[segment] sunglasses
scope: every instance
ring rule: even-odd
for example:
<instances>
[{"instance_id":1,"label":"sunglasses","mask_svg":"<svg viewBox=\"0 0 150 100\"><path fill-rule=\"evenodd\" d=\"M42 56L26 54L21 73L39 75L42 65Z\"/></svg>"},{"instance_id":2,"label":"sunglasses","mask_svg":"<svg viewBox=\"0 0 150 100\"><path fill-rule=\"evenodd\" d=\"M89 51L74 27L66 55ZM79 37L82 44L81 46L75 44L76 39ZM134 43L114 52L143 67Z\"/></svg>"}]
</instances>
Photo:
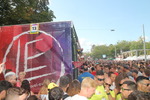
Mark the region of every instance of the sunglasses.
<instances>
[{"instance_id":1,"label":"sunglasses","mask_svg":"<svg viewBox=\"0 0 150 100\"><path fill-rule=\"evenodd\" d=\"M124 84L119 84L119 86L122 86Z\"/></svg>"},{"instance_id":2,"label":"sunglasses","mask_svg":"<svg viewBox=\"0 0 150 100\"><path fill-rule=\"evenodd\" d=\"M111 84L105 83L106 86L107 84L110 88Z\"/></svg>"},{"instance_id":3,"label":"sunglasses","mask_svg":"<svg viewBox=\"0 0 150 100\"><path fill-rule=\"evenodd\" d=\"M104 81L104 79L96 78L100 81Z\"/></svg>"},{"instance_id":4,"label":"sunglasses","mask_svg":"<svg viewBox=\"0 0 150 100\"><path fill-rule=\"evenodd\" d=\"M121 88L122 92L123 91L127 90L125 91L131 91L131 89L127 89Z\"/></svg>"}]
</instances>

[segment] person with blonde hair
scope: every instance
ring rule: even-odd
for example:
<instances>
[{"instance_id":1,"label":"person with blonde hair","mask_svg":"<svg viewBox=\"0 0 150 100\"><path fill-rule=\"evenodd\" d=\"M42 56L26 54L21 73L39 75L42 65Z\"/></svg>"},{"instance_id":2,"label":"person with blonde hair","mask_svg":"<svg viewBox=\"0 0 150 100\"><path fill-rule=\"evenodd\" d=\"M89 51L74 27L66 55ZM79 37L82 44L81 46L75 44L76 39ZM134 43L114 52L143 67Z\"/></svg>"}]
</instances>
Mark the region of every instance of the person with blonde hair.
<instances>
[{"instance_id":1,"label":"person with blonde hair","mask_svg":"<svg viewBox=\"0 0 150 100\"><path fill-rule=\"evenodd\" d=\"M94 81L96 80L91 79L93 78L87 77L85 78L84 78L81 84L81 88L80 92L72 97L71 100L88 100L88 98L90 98L94 93L97 86L96 82Z\"/></svg>"},{"instance_id":2,"label":"person with blonde hair","mask_svg":"<svg viewBox=\"0 0 150 100\"><path fill-rule=\"evenodd\" d=\"M19 72L19 74L16 86L19 87L21 87L23 80L25 80L26 72Z\"/></svg>"},{"instance_id":3,"label":"person with blonde hair","mask_svg":"<svg viewBox=\"0 0 150 100\"><path fill-rule=\"evenodd\" d=\"M50 84L50 80L49 79L45 79L43 82L43 86L41 87L39 92L38 93L38 97L43 100L44 100L49 97L47 96L48 94L48 85Z\"/></svg>"}]
</instances>

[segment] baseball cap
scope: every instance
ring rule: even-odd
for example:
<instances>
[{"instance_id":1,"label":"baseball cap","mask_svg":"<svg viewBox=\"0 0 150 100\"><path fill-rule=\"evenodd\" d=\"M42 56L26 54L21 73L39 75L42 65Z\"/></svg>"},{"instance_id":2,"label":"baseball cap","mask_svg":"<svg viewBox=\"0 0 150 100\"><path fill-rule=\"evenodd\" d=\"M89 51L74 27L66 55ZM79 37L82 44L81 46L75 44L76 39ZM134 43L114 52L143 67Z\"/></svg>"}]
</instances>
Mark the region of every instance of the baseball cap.
<instances>
[{"instance_id":1,"label":"baseball cap","mask_svg":"<svg viewBox=\"0 0 150 100\"><path fill-rule=\"evenodd\" d=\"M54 83L50 83L48 86L48 89L51 89L55 87L57 87L59 86Z\"/></svg>"}]
</instances>

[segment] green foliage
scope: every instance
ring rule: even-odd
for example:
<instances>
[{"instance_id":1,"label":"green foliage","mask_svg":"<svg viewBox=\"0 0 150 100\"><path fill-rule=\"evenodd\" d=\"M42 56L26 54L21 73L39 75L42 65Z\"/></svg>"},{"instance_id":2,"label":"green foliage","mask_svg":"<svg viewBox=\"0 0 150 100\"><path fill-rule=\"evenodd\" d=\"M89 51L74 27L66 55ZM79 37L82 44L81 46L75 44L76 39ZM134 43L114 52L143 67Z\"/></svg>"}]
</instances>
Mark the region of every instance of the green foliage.
<instances>
[{"instance_id":1,"label":"green foliage","mask_svg":"<svg viewBox=\"0 0 150 100\"><path fill-rule=\"evenodd\" d=\"M52 21L55 17L52 10L49 9L48 4L49 4L48 0L1 0L0 3L0 25L12 25L17 24L34 23L41 22Z\"/></svg>"},{"instance_id":2,"label":"green foliage","mask_svg":"<svg viewBox=\"0 0 150 100\"><path fill-rule=\"evenodd\" d=\"M124 52L132 50L136 50L140 49L142 50L143 48L143 41L141 37L140 37L138 41L129 41L123 40L116 43L118 44L112 45L114 44L107 45L109 46L105 45L93 45L91 49L91 54L88 54L94 58L102 58L102 54L103 56L104 54L108 57L106 58L115 58L115 52L116 50L116 54L119 55L123 52ZM146 42L146 49L150 49L150 42ZM143 51L139 51L138 50L138 55L142 55L143 53ZM146 54L150 54L150 50L146 52L148 53Z\"/></svg>"},{"instance_id":3,"label":"green foliage","mask_svg":"<svg viewBox=\"0 0 150 100\"><path fill-rule=\"evenodd\" d=\"M105 45L99 45L101 46L96 46L93 48L92 57L95 58L104 58L101 56L105 55L108 55L110 51L109 52L109 48Z\"/></svg>"}]
</instances>

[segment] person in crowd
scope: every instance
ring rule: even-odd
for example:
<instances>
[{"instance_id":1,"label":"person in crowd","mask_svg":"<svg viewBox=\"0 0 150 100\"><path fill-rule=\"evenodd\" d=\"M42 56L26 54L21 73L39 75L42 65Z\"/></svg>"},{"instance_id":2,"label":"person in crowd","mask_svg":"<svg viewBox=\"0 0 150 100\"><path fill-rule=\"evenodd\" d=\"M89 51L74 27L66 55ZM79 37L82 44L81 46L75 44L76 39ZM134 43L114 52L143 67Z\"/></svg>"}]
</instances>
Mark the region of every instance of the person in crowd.
<instances>
[{"instance_id":1,"label":"person in crowd","mask_svg":"<svg viewBox=\"0 0 150 100\"><path fill-rule=\"evenodd\" d=\"M149 78L142 76L138 76L136 80L137 86L138 91L146 92L150 92L150 82Z\"/></svg>"},{"instance_id":2,"label":"person in crowd","mask_svg":"<svg viewBox=\"0 0 150 100\"><path fill-rule=\"evenodd\" d=\"M132 70L132 75L135 81L136 81L136 79L138 76L138 71L136 70Z\"/></svg>"},{"instance_id":3,"label":"person in crowd","mask_svg":"<svg viewBox=\"0 0 150 100\"><path fill-rule=\"evenodd\" d=\"M106 64L108 65L104 65L104 71L103 69L104 73L108 74L110 71L110 65Z\"/></svg>"},{"instance_id":4,"label":"person in crowd","mask_svg":"<svg viewBox=\"0 0 150 100\"><path fill-rule=\"evenodd\" d=\"M90 68L90 73L95 76L96 75L96 71L94 66Z\"/></svg>"},{"instance_id":5,"label":"person in crowd","mask_svg":"<svg viewBox=\"0 0 150 100\"><path fill-rule=\"evenodd\" d=\"M10 88L12 87L11 83L5 80L1 80L3 81L0 81L0 100L1 100L5 99L6 95L6 91Z\"/></svg>"},{"instance_id":6,"label":"person in crowd","mask_svg":"<svg viewBox=\"0 0 150 100\"><path fill-rule=\"evenodd\" d=\"M12 72L12 69L6 69L5 72L5 74L9 72Z\"/></svg>"},{"instance_id":7,"label":"person in crowd","mask_svg":"<svg viewBox=\"0 0 150 100\"><path fill-rule=\"evenodd\" d=\"M110 67L110 72L113 72L117 77L118 73L116 70L117 70L115 66L116 65Z\"/></svg>"},{"instance_id":8,"label":"person in crowd","mask_svg":"<svg viewBox=\"0 0 150 100\"><path fill-rule=\"evenodd\" d=\"M72 81L69 85L68 90L67 88L67 93L69 96L73 96L79 93L81 89L81 83L77 80L76 79Z\"/></svg>"},{"instance_id":9,"label":"person in crowd","mask_svg":"<svg viewBox=\"0 0 150 100\"><path fill-rule=\"evenodd\" d=\"M101 64L97 63L95 67L96 71L101 70L103 70L103 66ZM95 73L96 73L96 72L95 71Z\"/></svg>"},{"instance_id":10,"label":"person in crowd","mask_svg":"<svg viewBox=\"0 0 150 100\"><path fill-rule=\"evenodd\" d=\"M31 95L35 95L34 94L31 90L30 88L30 84L28 80L23 80L21 84L21 88L25 89L27 91L29 91L27 92Z\"/></svg>"},{"instance_id":11,"label":"person in crowd","mask_svg":"<svg viewBox=\"0 0 150 100\"><path fill-rule=\"evenodd\" d=\"M90 98L94 93L97 86L96 82L94 81L96 80L91 79L93 78L87 77L85 78L84 78L81 84L81 89L79 93L79 94L74 95L71 99L72 100L88 100L88 98Z\"/></svg>"},{"instance_id":12,"label":"person in crowd","mask_svg":"<svg viewBox=\"0 0 150 100\"><path fill-rule=\"evenodd\" d=\"M143 76L148 77L150 81L150 69L144 69L143 74Z\"/></svg>"},{"instance_id":13,"label":"person in crowd","mask_svg":"<svg viewBox=\"0 0 150 100\"><path fill-rule=\"evenodd\" d=\"M94 75L92 75L92 74L88 72L88 68L85 64L83 67L83 70L84 72L78 76L78 79L81 83L82 81L85 77L92 77L90 78L94 79Z\"/></svg>"},{"instance_id":14,"label":"person in crowd","mask_svg":"<svg viewBox=\"0 0 150 100\"><path fill-rule=\"evenodd\" d=\"M10 72L6 73L4 77L5 77L5 80L11 83L13 87L14 86L15 86L17 82L16 74L13 72Z\"/></svg>"},{"instance_id":15,"label":"person in crowd","mask_svg":"<svg viewBox=\"0 0 150 100\"><path fill-rule=\"evenodd\" d=\"M129 66L128 66L124 64L125 65L121 65L123 66L123 70L127 75L128 77L132 77L132 72L130 70Z\"/></svg>"},{"instance_id":16,"label":"person in crowd","mask_svg":"<svg viewBox=\"0 0 150 100\"><path fill-rule=\"evenodd\" d=\"M16 86L19 87L20 87L23 80L25 80L26 73L24 72L19 72L19 74Z\"/></svg>"},{"instance_id":17,"label":"person in crowd","mask_svg":"<svg viewBox=\"0 0 150 100\"><path fill-rule=\"evenodd\" d=\"M59 86L52 82L50 83L49 84L47 88L49 88L46 90L48 90L48 94L41 95L40 94L40 98L38 99L43 100L49 100L49 96L48 98L49 91L50 91L54 88Z\"/></svg>"},{"instance_id":18,"label":"person in crowd","mask_svg":"<svg viewBox=\"0 0 150 100\"><path fill-rule=\"evenodd\" d=\"M110 71L110 65L105 65L104 68L103 72L104 70L104 77L107 78L108 78L108 74Z\"/></svg>"},{"instance_id":19,"label":"person in crowd","mask_svg":"<svg viewBox=\"0 0 150 100\"><path fill-rule=\"evenodd\" d=\"M122 83L121 90L120 91L123 99L127 99L128 97L132 92L137 90L137 86L135 82L131 81L126 81Z\"/></svg>"},{"instance_id":20,"label":"person in crowd","mask_svg":"<svg viewBox=\"0 0 150 100\"><path fill-rule=\"evenodd\" d=\"M122 68L121 65L118 65L117 69L118 75L124 72L123 71L121 68Z\"/></svg>"},{"instance_id":21,"label":"person in crowd","mask_svg":"<svg viewBox=\"0 0 150 100\"><path fill-rule=\"evenodd\" d=\"M29 95L28 91L25 90L25 89L18 87L11 87L13 88L9 88L7 91L5 100L26 100L27 99Z\"/></svg>"},{"instance_id":22,"label":"person in crowd","mask_svg":"<svg viewBox=\"0 0 150 100\"><path fill-rule=\"evenodd\" d=\"M64 92L63 99L65 99L69 98L69 95L67 94L67 90L69 86L70 80L69 82L69 78L65 75L63 76L61 76L60 79L59 86L63 91Z\"/></svg>"},{"instance_id":23,"label":"person in crowd","mask_svg":"<svg viewBox=\"0 0 150 100\"><path fill-rule=\"evenodd\" d=\"M49 100L62 100L63 98L63 94L64 94L62 89L59 87L55 87L50 90L49 91L48 96Z\"/></svg>"},{"instance_id":24,"label":"person in crowd","mask_svg":"<svg viewBox=\"0 0 150 100\"><path fill-rule=\"evenodd\" d=\"M102 98L105 98L107 100L115 100L115 92L114 91L110 89L110 87L112 84L112 82L110 78L106 78L104 81L105 95L106 96Z\"/></svg>"},{"instance_id":25,"label":"person in crowd","mask_svg":"<svg viewBox=\"0 0 150 100\"><path fill-rule=\"evenodd\" d=\"M134 70L137 70L138 72L138 76L143 76L142 72L140 72L139 68L142 68L140 67L135 66L131 68Z\"/></svg>"},{"instance_id":26,"label":"person in crowd","mask_svg":"<svg viewBox=\"0 0 150 100\"><path fill-rule=\"evenodd\" d=\"M55 87L59 87L56 83L52 82L50 83L49 83L48 87L48 91L54 88Z\"/></svg>"},{"instance_id":27,"label":"person in crowd","mask_svg":"<svg viewBox=\"0 0 150 100\"><path fill-rule=\"evenodd\" d=\"M129 95L127 100L150 100L150 92L143 92L139 91L135 91L133 92Z\"/></svg>"},{"instance_id":28,"label":"person in crowd","mask_svg":"<svg viewBox=\"0 0 150 100\"><path fill-rule=\"evenodd\" d=\"M109 71L108 76L111 80L112 84L110 88L112 90L116 89L115 88L115 82L116 74L114 72L110 72Z\"/></svg>"},{"instance_id":29,"label":"person in crowd","mask_svg":"<svg viewBox=\"0 0 150 100\"><path fill-rule=\"evenodd\" d=\"M121 92L120 94L121 87L121 83L120 85L121 81L121 80L126 79L128 79L128 77L126 73L120 73L117 77L116 75L115 84L116 88L114 89L115 95L116 100L120 100L121 98Z\"/></svg>"},{"instance_id":30,"label":"person in crowd","mask_svg":"<svg viewBox=\"0 0 150 100\"><path fill-rule=\"evenodd\" d=\"M35 95L31 95L26 99L29 100L39 100L37 96Z\"/></svg>"},{"instance_id":31,"label":"person in crowd","mask_svg":"<svg viewBox=\"0 0 150 100\"><path fill-rule=\"evenodd\" d=\"M74 80L73 79L71 74L66 74L66 75L69 79L69 83L70 83Z\"/></svg>"},{"instance_id":32,"label":"person in crowd","mask_svg":"<svg viewBox=\"0 0 150 100\"><path fill-rule=\"evenodd\" d=\"M105 90L103 84L104 86L104 79L105 81L104 76L104 72L102 70L98 70L97 72L96 70L95 80L98 85L96 89L95 94L94 93L90 99L91 100L100 100L104 98L105 96Z\"/></svg>"},{"instance_id":33,"label":"person in crowd","mask_svg":"<svg viewBox=\"0 0 150 100\"><path fill-rule=\"evenodd\" d=\"M48 85L50 84L50 80L49 79L45 79L42 84L42 86L39 91L38 94L38 98L42 99L40 100L45 100L48 96Z\"/></svg>"}]
</instances>

